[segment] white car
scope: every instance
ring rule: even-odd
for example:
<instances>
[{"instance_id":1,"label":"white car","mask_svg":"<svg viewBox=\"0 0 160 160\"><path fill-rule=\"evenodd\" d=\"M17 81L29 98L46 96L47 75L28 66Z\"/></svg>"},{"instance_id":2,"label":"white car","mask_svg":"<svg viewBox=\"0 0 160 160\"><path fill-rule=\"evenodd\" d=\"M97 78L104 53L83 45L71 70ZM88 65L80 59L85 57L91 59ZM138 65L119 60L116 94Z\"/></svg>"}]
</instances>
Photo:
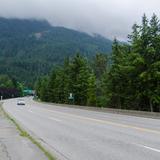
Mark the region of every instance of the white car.
<instances>
[{"instance_id":1,"label":"white car","mask_svg":"<svg viewBox=\"0 0 160 160\"><path fill-rule=\"evenodd\" d=\"M25 105L25 101L21 99L17 101L17 105Z\"/></svg>"}]
</instances>

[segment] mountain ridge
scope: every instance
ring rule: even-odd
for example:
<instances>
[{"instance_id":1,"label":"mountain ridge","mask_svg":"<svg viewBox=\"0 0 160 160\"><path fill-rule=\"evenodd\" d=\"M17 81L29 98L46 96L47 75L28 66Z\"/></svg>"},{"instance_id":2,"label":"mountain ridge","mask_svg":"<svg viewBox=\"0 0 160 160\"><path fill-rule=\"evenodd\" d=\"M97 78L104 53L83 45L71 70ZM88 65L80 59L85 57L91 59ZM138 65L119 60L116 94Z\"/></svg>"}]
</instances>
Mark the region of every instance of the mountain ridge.
<instances>
[{"instance_id":1,"label":"mountain ridge","mask_svg":"<svg viewBox=\"0 0 160 160\"><path fill-rule=\"evenodd\" d=\"M30 86L40 76L46 74L57 64L62 64L65 57L73 57L75 54L77 52L91 59L96 53L100 53L109 54L112 48L112 41L101 36L100 35L92 36L86 33L70 29L64 27L52 26L48 22L44 20L26 19L18 19L14 18L10 19L0 17L0 74L7 74L11 76L21 82Z\"/></svg>"}]
</instances>

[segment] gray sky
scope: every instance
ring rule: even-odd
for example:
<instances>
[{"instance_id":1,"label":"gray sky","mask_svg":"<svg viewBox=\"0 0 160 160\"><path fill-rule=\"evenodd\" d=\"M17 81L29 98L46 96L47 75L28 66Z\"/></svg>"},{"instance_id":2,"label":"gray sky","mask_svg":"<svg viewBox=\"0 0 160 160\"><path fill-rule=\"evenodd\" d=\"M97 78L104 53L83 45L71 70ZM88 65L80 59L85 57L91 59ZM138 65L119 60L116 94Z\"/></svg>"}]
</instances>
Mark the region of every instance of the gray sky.
<instances>
[{"instance_id":1,"label":"gray sky","mask_svg":"<svg viewBox=\"0 0 160 160\"><path fill-rule=\"evenodd\" d=\"M145 13L150 17L154 11L159 17L160 0L0 0L0 16L3 17L31 18L46 19L52 24L56 26L62 26L82 31L89 33L97 33L109 38L113 39L115 36L121 40L125 40L128 33L130 33L132 25L136 22L140 22L142 14Z\"/></svg>"}]
</instances>

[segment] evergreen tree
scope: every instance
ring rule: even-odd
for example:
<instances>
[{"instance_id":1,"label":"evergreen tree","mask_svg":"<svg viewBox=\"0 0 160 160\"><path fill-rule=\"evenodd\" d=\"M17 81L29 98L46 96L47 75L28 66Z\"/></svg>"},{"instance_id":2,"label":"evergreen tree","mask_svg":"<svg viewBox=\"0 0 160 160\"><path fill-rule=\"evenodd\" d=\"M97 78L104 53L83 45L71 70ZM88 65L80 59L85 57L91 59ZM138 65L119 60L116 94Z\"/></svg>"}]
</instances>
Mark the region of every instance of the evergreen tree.
<instances>
[{"instance_id":1,"label":"evergreen tree","mask_svg":"<svg viewBox=\"0 0 160 160\"><path fill-rule=\"evenodd\" d=\"M55 85L56 73L55 69L53 70L52 71L49 77L48 82L48 87L47 85L48 89L48 98L50 102L55 102L55 98L56 100L55 95L56 97L55 93L56 89L55 91Z\"/></svg>"},{"instance_id":2,"label":"evergreen tree","mask_svg":"<svg viewBox=\"0 0 160 160\"><path fill-rule=\"evenodd\" d=\"M81 54L77 54L73 59L70 65L70 71L71 85L70 83L72 93L74 94L75 102L77 104L82 105L86 105L87 101L87 91L88 83L89 73L89 69L86 59L85 59L81 56L79 55Z\"/></svg>"},{"instance_id":3,"label":"evergreen tree","mask_svg":"<svg viewBox=\"0 0 160 160\"><path fill-rule=\"evenodd\" d=\"M107 55L102 54L98 53L98 55L97 53L94 59L93 66L95 74L97 79L101 79L102 76L106 70L108 61Z\"/></svg>"},{"instance_id":4,"label":"evergreen tree","mask_svg":"<svg viewBox=\"0 0 160 160\"><path fill-rule=\"evenodd\" d=\"M90 74L90 76L88 80L88 84L87 97L87 105L91 106L95 106L96 104L96 78L94 74L92 74L94 73Z\"/></svg>"},{"instance_id":5,"label":"evergreen tree","mask_svg":"<svg viewBox=\"0 0 160 160\"><path fill-rule=\"evenodd\" d=\"M74 95L74 100L75 104L82 105L87 105L105 107L112 107L122 109L131 109L147 111L160 111L160 24L157 17L154 13L150 21L149 22L145 14L143 17L141 25L134 24L132 33L129 36L129 44L124 44L120 43L115 39L113 43L112 54L112 63L110 68L107 67L108 58L101 54L97 54L93 60L92 64L89 64L86 58L78 54L70 60L66 59L63 66L56 68L49 77L49 79L44 78L37 83L37 92L40 96L42 100L47 100L60 103L69 103L68 98L70 92Z\"/></svg>"},{"instance_id":6,"label":"evergreen tree","mask_svg":"<svg viewBox=\"0 0 160 160\"><path fill-rule=\"evenodd\" d=\"M48 101L49 100L48 89L48 77L44 77L46 78L43 78L41 82L40 93L40 99L43 101Z\"/></svg>"}]
</instances>

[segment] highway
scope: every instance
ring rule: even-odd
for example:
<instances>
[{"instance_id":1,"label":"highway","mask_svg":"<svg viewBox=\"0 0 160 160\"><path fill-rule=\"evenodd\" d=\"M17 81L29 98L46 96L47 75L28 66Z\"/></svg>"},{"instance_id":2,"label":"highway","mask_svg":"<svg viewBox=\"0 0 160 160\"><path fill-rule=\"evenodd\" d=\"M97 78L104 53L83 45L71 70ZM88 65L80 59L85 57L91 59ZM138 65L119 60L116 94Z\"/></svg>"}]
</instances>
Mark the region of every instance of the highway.
<instances>
[{"instance_id":1,"label":"highway","mask_svg":"<svg viewBox=\"0 0 160 160\"><path fill-rule=\"evenodd\" d=\"M26 106L17 106L17 99L6 100L3 105L5 110L11 115L26 129L36 136L37 138L42 140L51 151L61 160L160 160L160 120L158 119L143 118L131 116L107 113L70 108L36 102L29 98L25 98Z\"/></svg>"}]
</instances>

